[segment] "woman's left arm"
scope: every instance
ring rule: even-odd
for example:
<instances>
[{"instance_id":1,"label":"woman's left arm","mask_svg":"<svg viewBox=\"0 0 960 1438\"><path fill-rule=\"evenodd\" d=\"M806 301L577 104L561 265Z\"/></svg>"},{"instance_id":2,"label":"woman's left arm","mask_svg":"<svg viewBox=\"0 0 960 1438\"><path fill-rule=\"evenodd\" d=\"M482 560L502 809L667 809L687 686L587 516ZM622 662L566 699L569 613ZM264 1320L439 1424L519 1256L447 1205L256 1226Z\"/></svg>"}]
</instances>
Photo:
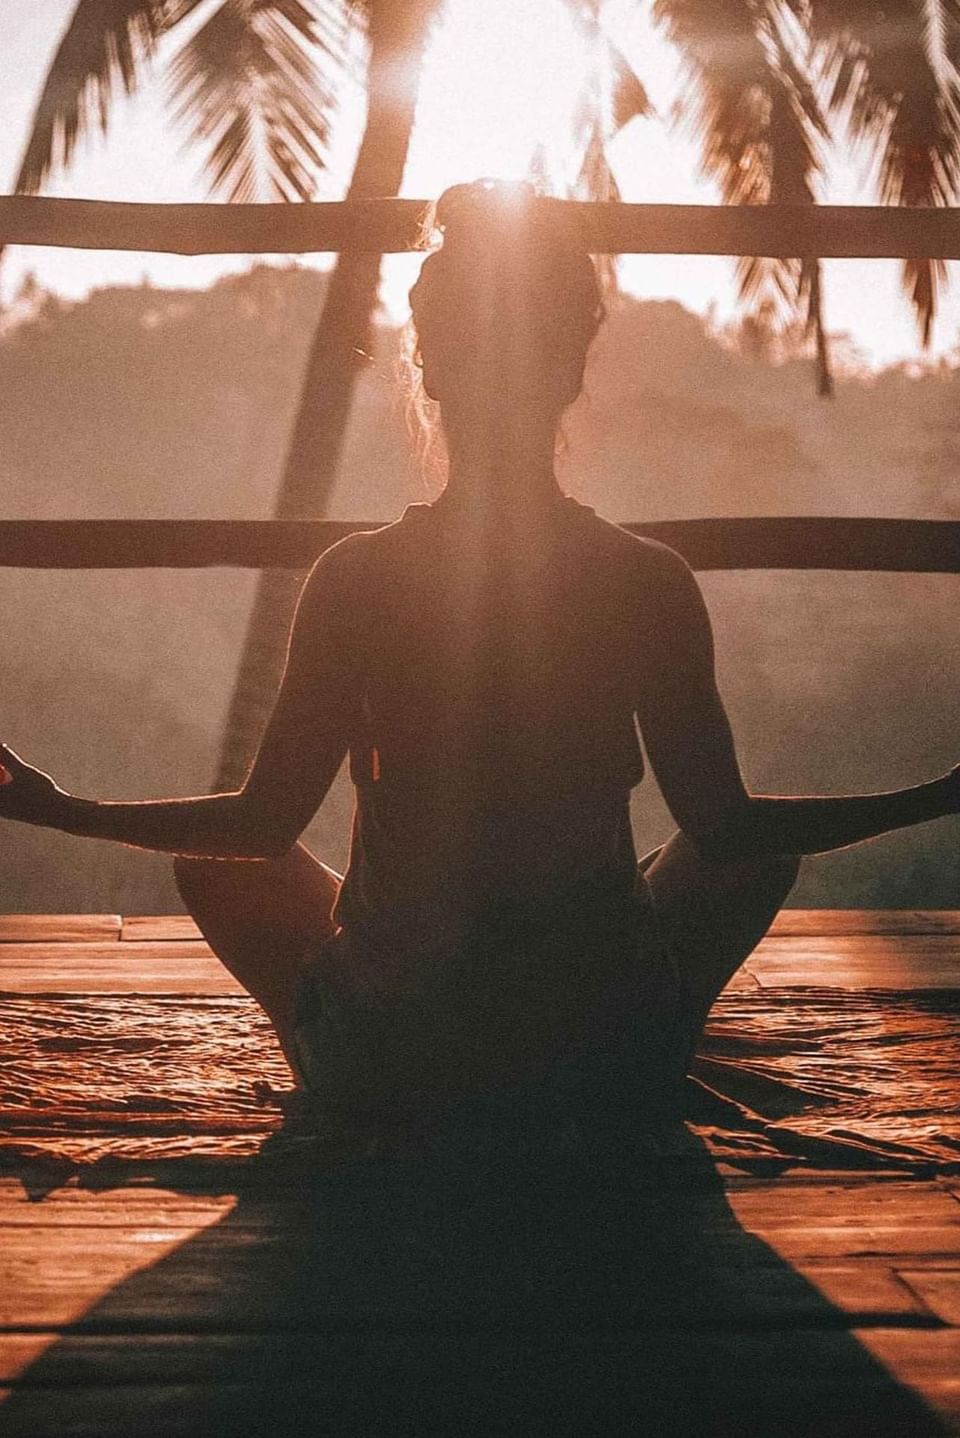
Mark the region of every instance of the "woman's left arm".
<instances>
[{"instance_id":1,"label":"woman's left arm","mask_svg":"<svg viewBox=\"0 0 960 1438\"><path fill-rule=\"evenodd\" d=\"M274 709L248 777L240 790L221 794L137 802L100 801L72 796L4 745L0 749L0 816L81 836L105 839L141 848L189 856L228 859L271 859L288 852L322 801L344 757L355 706L359 665L354 634L355 600L344 580L346 540L318 560L301 593L289 643L285 672Z\"/></svg>"}]
</instances>

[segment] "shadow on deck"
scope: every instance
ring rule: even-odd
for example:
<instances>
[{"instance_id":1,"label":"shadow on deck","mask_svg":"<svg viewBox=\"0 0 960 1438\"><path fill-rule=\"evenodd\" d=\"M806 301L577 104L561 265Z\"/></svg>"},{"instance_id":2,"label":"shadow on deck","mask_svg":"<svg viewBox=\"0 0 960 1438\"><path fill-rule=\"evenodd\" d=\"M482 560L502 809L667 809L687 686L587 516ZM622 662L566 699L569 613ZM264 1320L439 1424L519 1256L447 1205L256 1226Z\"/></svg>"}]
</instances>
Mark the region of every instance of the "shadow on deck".
<instances>
[{"instance_id":1,"label":"shadow on deck","mask_svg":"<svg viewBox=\"0 0 960 1438\"><path fill-rule=\"evenodd\" d=\"M78 1435L413 1434L793 1435L873 1438L960 1433L960 1181L944 1168L913 1179L902 1171L829 1173L808 1162L770 1178L718 1159L697 1139L659 1156L623 1113L586 1109L534 1137L515 1112L473 1104L415 1158L346 1163L321 1174L292 1149L272 1163L122 1160L59 1171L21 1154L0 1183L0 1380L9 1395L0 1410L0 1436ZM836 979L873 962L873 978L933 975L947 1001L946 952L960 947L960 921L932 916L890 920L879 944L838 918L831 937L787 916L734 997L739 1004L764 1000L770 965L799 988L820 945ZM45 982L77 980L64 1002L78 1003L84 963L88 985L105 995L122 959L165 971L163 993L175 1004L174 938L166 958L143 924L121 928L112 937L10 939L4 973L20 975L19 999L29 999L29 943L53 948ZM203 978L203 954L182 953L181 994Z\"/></svg>"}]
</instances>

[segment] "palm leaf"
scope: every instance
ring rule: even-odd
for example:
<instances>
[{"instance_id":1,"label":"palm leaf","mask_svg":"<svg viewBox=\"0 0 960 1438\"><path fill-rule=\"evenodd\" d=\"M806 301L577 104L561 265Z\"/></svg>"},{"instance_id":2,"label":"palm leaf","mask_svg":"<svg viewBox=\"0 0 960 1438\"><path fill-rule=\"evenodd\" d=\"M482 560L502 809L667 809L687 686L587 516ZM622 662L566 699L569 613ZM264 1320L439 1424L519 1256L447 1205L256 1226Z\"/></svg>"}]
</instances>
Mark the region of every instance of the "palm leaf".
<instances>
[{"instance_id":1,"label":"palm leaf","mask_svg":"<svg viewBox=\"0 0 960 1438\"><path fill-rule=\"evenodd\" d=\"M334 93L319 56L340 64L334 37L318 28L313 10L299 0L226 0L170 61L169 86L176 120L189 126L191 138L207 151L204 168L212 191L223 193L229 201L306 200L313 194L316 172L324 166Z\"/></svg>"},{"instance_id":2,"label":"palm leaf","mask_svg":"<svg viewBox=\"0 0 960 1438\"><path fill-rule=\"evenodd\" d=\"M129 95L136 87L162 36L194 9L200 0L79 0L52 61L41 92L15 186L16 193L37 194L53 170L68 167L79 138L95 126L106 133L111 102L118 88Z\"/></svg>"},{"instance_id":3,"label":"palm leaf","mask_svg":"<svg viewBox=\"0 0 960 1438\"><path fill-rule=\"evenodd\" d=\"M830 104L845 117L852 137L867 144L877 163L879 196L883 204L922 206L955 205L960 197L960 111L957 66L960 55L960 6L956 0L889 0L882 8L857 0L810 0L810 25L830 87ZM902 263L903 284L913 302L924 346L930 343L938 296L948 274L942 261L909 259Z\"/></svg>"},{"instance_id":4,"label":"palm leaf","mask_svg":"<svg viewBox=\"0 0 960 1438\"><path fill-rule=\"evenodd\" d=\"M644 118L653 114L653 107L646 89L633 67L617 46L607 39L606 47L611 74L610 99L612 130L615 135L634 118Z\"/></svg>"},{"instance_id":5,"label":"palm leaf","mask_svg":"<svg viewBox=\"0 0 960 1438\"><path fill-rule=\"evenodd\" d=\"M793 5L772 0L655 0L654 16L680 50L692 85L682 116L700 141L703 171L717 182L725 204L813 204L828 129L817 95L803 61L803 37ZM820 265L815 256L791 260L744 256L735 267L740 297L756 315L775 316L781 328L790 327L799 309L815 343L819 393L828 395L832 390L823 317Z\"/></svg>"},{"instance_id":6,"label":"palm leaf","mask_svg":"<svg viewBox=\"0 0 960 1438\"><path fill-rule=\"evenodd\" d=\"M764 203L769 196L769 169L766 151L769 71L768 58L758 34L753 7L747 3L717 3L713 0L655 0L654 17L681 52L692 87L681 114L701 143L703 171L718 181L725 203Z\"/></svg>"},{"instance_id":7,"label":"palm leaf","mask_svg":"<svg viewBox=\"0 0 960 1438\"><path fill-rule=\"evenodd\" d=\"M599 0L563 0L583 39L585 52L593 58L585 82L573 110L571 143L574 153L579 153L579 165L574 181L567 189L567 195L588 200L618 201L621 195L608 158L608 144L632 119L653 114L653 108L646 88L621 50L608 38L601 25ZM615 255L597 255L594 260L605 293L613 294L617 287L617 264ZM530 167L532 173L538 156Z\"/></svg>"}]
</instances>

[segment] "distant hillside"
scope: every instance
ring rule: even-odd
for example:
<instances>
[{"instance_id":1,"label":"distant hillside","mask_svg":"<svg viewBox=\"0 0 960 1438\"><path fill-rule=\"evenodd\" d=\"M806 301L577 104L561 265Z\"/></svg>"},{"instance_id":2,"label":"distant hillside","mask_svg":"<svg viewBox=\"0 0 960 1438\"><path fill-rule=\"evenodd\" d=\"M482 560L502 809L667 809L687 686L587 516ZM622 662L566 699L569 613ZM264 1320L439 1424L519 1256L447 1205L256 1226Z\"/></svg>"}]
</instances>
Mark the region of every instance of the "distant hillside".
<instances>
[{"instance_id":1,"label":"distant hillside","mask_svg":"<svg viewBox=\"0 0 960 1438\"><path fill-rule=\"evenodd\" d=\"M258 268L201 292L128 288L106 289L75 305L34 296L32 316L0 337L2 517L261 517L269 514L324 280L310 270ZM902 370L841 384L834 403L816 401L806 365L773 367L742 357L677 304L623 301L594 347L585 396L567 417L561 475L568 489L614 519L815 512L956 517L960 514L960 378L943 372L915 380ZM940 577L749 574L703 578L717 628L721 671L750 782L759 790L790 792L886 787L927 777L960 758L960 580ZM0 735L77 792L130 798L202 791L209 783L254 579L236 572L27 573L0 572L4 638L0 659ZM162 911L178 908L167 859L8 825L0 827L0 909ZM957 822L945 822L809 864L797 902L960 906ZM333 514L387 520L424 491L408 455L392 378L397 336L385 329L361 386ZM311 841L335 864L344 858L351 797L342 781L310 831ZM670 825L648 784L636 809L640 839L653 843Z\"/></svg>"}]
</instances>

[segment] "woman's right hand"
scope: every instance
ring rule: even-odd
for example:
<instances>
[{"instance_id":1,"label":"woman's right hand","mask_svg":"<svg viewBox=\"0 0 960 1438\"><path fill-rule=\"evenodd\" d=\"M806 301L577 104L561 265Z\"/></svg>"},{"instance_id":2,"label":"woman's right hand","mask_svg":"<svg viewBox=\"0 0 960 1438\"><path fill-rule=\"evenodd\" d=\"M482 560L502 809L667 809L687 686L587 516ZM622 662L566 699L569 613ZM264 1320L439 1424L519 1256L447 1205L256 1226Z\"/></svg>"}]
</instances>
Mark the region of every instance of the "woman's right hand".
<instances>
[{"instance_id":1,"label":"woman's right hand","mask_svg":"<svg viewBox=\"0 0 960 1438\"><path fill-rule=\"evenodd\" d=\"M48 775L25 762L9 747L0 743L0 818L7 818L43 826L51 822L59 799L63 797L62 792Z\"/></svg>"}]
</instances>

